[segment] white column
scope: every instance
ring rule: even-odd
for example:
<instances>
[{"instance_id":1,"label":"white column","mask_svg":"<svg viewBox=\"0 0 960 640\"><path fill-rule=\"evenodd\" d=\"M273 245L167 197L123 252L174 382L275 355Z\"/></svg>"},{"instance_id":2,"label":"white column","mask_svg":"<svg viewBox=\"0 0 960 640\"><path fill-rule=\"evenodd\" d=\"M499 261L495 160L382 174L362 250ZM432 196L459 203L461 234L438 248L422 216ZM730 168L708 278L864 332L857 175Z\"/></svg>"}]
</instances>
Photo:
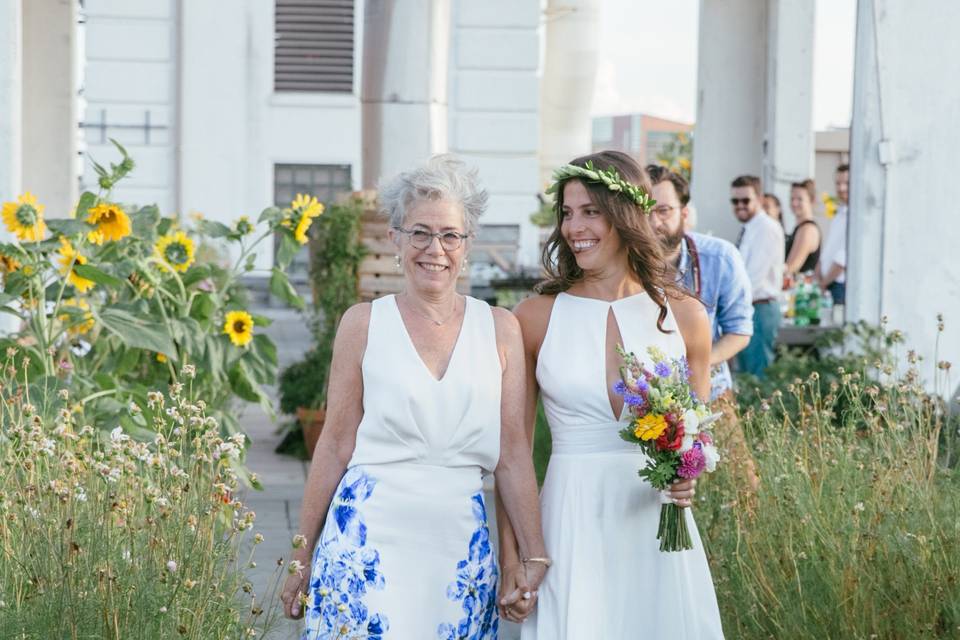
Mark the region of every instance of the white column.
<instances>
[{"instance_id":1,"label":"white column","mask_svg":"<svg viewBox=\"0 0 960 640\"><path fill-rule=\"evenodd\" d=\"M775 193L784 204L783 211L788 231L794 226L793 215L789 207L790 184L814 177L814 135L812 128L813 49L815 3L792 0L770 0L768 7L767 78L766 145L761 179L765 191Z\"/></svg>"},{"instance_id":2,"label":"white column","mask_svg":"<svg viewBox=\"0 0 960 640\"><path fill-rule=\"evenodd\" d=\"M953 381L960 361L960 262L957 258L960 228L955 222L957 201L956 178L956 151L960 146L960 126L955 118L960 108L960 84L946 79L960 77L960 42L954 36L960 21L960 4L921 0L907 4L890 0L862 0L858 3L851 158L850 215L848 238L847 319L875 322L887 314L891 326L906 331L908 344L924 357L921 372L932 387L937 359L953 362ZM937 343L936 314L943 313L946 329ZM955 394L957 389L937 389Z\"/></svg>"},{"instance_id":3,"label":"white column","mask_svg":"<svg viewBox=\"0 0 960 640\"><path fill-rule=\"evenodd\" d=\"M591 153L591 119L590 112L597 69L600 2L596 0L548 0L545 14L546 28L543 78L541 84L540 185L548 184L553 170L577 156Z\"/></svg>"},{"instance_id":4,"label":"white column","mask_svg":"<svg viewBox=\"0 0 960 640\"><path fill-rule=\"evenodd\" d=\"M0 0L0 202L14 199L19 194L21 187L21 147L22 143L21 112L22 51L21 22L21 0ZM0 335L4 335L17 328L16 319L8 314L0 314ZM12 237L0 223L0 241L8 241Z\"/></svg>"},{"instance_id":5,"label":"white column","mask_svg":"<svg viewBox=\"0 0 960 640\"><path fill-rule=\"evenodd\" d=\"M432 154L446 152L448 143L447 97L450 9L449 0L370 0L365 4L362 85L362 186L372 189L382 177L388 177L425 160Z\"/></svg>"},{"instance_id":6,"label":"white column","mask_svg":"<svg viewBox=\"0 0 960 640\"><path fill-rule=\"evenodd\" d=\"M739 227L729 204L730 183L737 175L748 174L760 176L762 172L766 106L766 67L767 3L757 0L700 0L697 113L694 143L692 198L698 212L698 230L712 233L733 240Z\"/></svg>"},{"instance_id":7,"label":"white column","mask_svg":"<svg viewBox=\"0 0 960 640\"><path fill-rule=\"evenodd\" d=\"M77 22L77 0L48 0L43 2L23 2L23 13L23 136L28 142L23 148L23 185L45 205L48 218L68 216L76 202L78 182L76 159L78 143L77 67L74 63Z\"/></svg>"}]
</instances>

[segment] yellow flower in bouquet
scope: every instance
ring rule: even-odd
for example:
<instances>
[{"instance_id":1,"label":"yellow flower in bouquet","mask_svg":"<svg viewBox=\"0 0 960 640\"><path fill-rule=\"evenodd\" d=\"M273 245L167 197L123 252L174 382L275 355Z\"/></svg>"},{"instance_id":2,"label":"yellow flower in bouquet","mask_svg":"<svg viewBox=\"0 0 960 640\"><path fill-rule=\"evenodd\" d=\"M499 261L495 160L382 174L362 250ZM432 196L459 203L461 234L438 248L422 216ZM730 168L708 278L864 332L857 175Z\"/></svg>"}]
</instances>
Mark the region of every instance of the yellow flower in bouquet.
<instances>
[{"instance_id":1,"label":"yellow flower in bouquet","mask_svg":"<svg viewBox=\"0 0 960 640\"><path fill-rule=\"evenodd\" d=\"M193 241L182 230L175 233L162 236L157 242L155 246L156 253L161 260L178 272L185 272L194 262L195 247Z\"/></svg>"},{"instance_id":2,"label":"yellow flower in bouquet","mask_svg":"<svg viewBox=\"0 0 960 640\"><path fill-rule=\"evenodd\" d=\"M250 343L253 338L253 326L254 324L252 316L246 311L232 311L227 313L223 331L227 334L234 345L242 347Z\"/></svg>"},{"instance_id":3,"label":"yellow flower in bouquet","mask_svg":"<svg viewBox=\"0 0 960 640\"><path fill-rule=\"evenodd\" d=\"M19 240L23 241L36 242L42 240L47 230L43 217L44 205L38 204L35 196L27 192L17 198L16 202L5 202L2 207L2 216L7 229L16 235Z\"/></svg>"},{"instance_id":4,"label":"yellow flower in bouquet","mask_svg":"<svg viewBox=\"0 0 960 640\"><path fill-rule=\"evenodd\" d=\"M119 240L131 234L131 221L122 208L115 204L103 203L89 209L86 222L97 227L96 231L88 234L88 241L99 245L106 241L114 241Z\"/></svg>"},{"instance_id":5,"label":"yellow flower in bouquet","mask_svg":"<svg viewBox=\"0 0 960 640\"><path fill-rule=\"evenodd\" d=\"M649 413L644 416L635 420L634 427L634 435L638 438L645 441L653 440L661 436L666 429L668 425L664 416L659 414Z\"/></svg>"},{"instance_id":6,"label":"yellow flower in bouquet","mask_svg":"<svg viewBox=\"0 0 960 640\"><path fill-rule=\"evenodd\" d=\"M84 278L77 273L75 267L78 265L83 265L87 263L87 258L79 253L65 237L61 236L60 241L61 245L59 252L60 273L68 278L68 282L72 285L81 293L85 293L95 285L94 281Z\"/></svg>"}]
</instances>

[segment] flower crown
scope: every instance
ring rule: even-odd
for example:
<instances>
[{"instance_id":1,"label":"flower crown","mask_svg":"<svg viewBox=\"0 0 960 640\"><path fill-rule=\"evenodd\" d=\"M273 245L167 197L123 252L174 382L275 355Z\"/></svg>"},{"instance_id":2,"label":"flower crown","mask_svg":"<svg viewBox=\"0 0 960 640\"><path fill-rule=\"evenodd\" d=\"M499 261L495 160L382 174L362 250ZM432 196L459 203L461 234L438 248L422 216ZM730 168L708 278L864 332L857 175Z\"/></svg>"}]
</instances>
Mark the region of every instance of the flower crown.
<instances>
[{"instance_id":1,"label":"flower crown","mask_svg":"<svg viewBox=\"0 0 960 640\"><path fill-rule=\"evenodd\" d=\"M656 202L643 188L625 181L613 166L604 170L596 169L591 161L587 161L583 167L577 165L567 164L561 166L552 173L554 182L545 192L549 194L553 193L558 194L561 183L571 178L576 178L589 182L605 184L610 191L623 194L639 206L644 214L648 214Z\"/></svg>"}]
</instances>

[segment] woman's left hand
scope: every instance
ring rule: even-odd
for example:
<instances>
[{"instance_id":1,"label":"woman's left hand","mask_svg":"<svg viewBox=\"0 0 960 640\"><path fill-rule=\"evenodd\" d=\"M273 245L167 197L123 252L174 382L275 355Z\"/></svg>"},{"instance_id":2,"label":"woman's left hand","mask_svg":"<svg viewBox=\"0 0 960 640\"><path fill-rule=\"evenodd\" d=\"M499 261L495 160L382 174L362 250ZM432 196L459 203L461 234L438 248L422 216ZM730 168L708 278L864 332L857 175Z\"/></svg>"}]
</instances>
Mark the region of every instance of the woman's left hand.
<instances>
[{"instance_id":1,"label":"woman's left hand","mask_svg":"<svg viewBox=\"0 0 960 640\"><path fill-rule=\"evenodd\" d=\"M537 602L539 586L544 577L545 567L539 564L533 567L517 562L503 569L498 604L501 616L509 621L516 623L522 623L532 612Z\"/></svg>"},{"instance_id":2,"label":"woman's left hand","mask_svg":"<svg viewBox=\"0 0 960 640\"><path fill-rule=\"evenodd\" d=\"M695 495L696 479L677 479L669 488L666 492L666 496L679 506L683 508L687 508L692 506L692 502Z\"/></svg>"}]
</instances>

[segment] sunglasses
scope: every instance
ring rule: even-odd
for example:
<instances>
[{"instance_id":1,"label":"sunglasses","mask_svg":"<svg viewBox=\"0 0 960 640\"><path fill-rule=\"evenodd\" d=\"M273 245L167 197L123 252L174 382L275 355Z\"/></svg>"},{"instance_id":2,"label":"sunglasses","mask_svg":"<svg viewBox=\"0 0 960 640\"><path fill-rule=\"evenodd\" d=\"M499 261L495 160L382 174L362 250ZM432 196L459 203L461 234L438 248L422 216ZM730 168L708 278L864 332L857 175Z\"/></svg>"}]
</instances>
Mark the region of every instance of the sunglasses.
<instances>
[{"instance_id":1,"label":"sunglasses","mask_svg":"<svg viewBox=\"0 0 960 640\"><path fill-rule=\"evenodd\" d=\"M740 205L745 205L750 202L750 198L730 198L731 204L735 206Z\"/></svg>"}]
</instances>

